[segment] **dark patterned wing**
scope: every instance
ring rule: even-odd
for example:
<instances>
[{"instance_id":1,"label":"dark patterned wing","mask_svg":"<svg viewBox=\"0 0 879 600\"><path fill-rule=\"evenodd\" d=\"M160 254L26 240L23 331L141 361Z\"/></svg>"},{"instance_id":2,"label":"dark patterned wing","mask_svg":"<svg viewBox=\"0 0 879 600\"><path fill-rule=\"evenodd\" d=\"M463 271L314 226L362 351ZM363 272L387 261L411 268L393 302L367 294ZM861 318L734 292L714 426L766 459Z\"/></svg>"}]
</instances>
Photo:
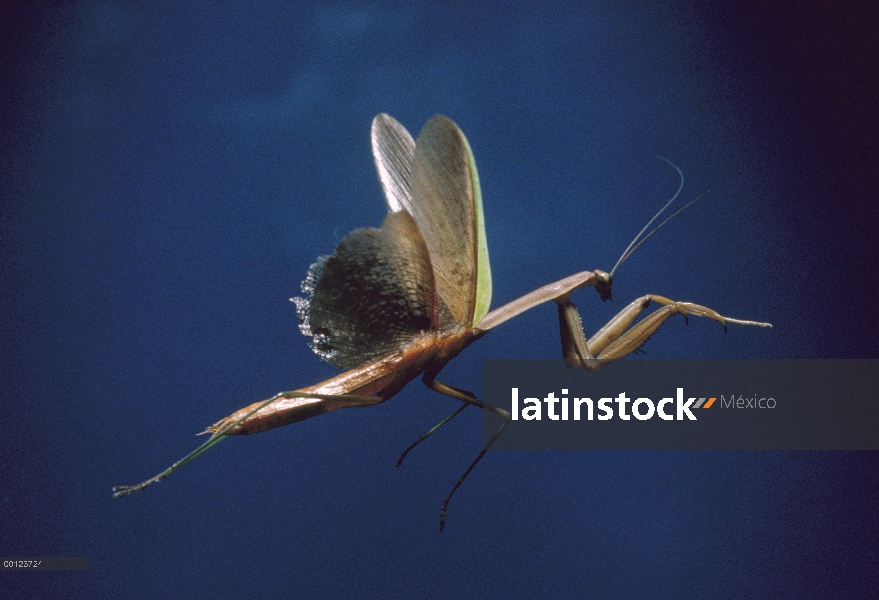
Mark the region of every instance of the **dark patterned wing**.
<instances>
[{"instance_id":1,"label":"dark patterned wing","mask_svg":"<svg viewBox=\"0 0 879 600\"><path fill-rule=\"evenodd\" d=\"M369 228L355 230L343 239L332 256L321 257L310 269L301 287L306 297L295 299L302 333L312 338L310 344L315 353L337 367L351 369L400 348L412 339L437 328L438 310L432 269L427 248L415 222L409 213L404 210L388 214L381 229Z\"/></svg>"}]
</instances>

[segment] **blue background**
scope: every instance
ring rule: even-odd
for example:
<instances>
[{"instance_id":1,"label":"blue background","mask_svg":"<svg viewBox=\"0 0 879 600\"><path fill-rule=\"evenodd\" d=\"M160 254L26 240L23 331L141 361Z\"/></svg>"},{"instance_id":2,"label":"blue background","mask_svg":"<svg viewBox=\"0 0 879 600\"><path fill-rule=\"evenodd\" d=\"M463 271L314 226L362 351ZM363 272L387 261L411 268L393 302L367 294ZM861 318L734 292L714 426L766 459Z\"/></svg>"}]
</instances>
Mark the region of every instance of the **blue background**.
<instances>
[{"instance_id":1,"label":"blue background","mask_svg":"<svg viewBox=\"0 0 879 600\"><path fill-rule=\"evenodd\" d=\"M466 132L480 168L496 306L579 269L609 269L632 237L678 185L677 174L654 155L674 160L687 176L683 200L712 192L651 239L616 274L614 304L602 304L591 289L574 296L590 331L644 292L699 302L732 316L771 321L771 330L672 320L646 345L647 357L877 358L877 172L879 7L870 1L755 9L693 2L448 4L184 2L159 6L118 2L4 4L0 21L0 395L0 555L88 556L88 572L0 573L3 597L543 597L869 597L879 583L879 463L876 453L491 452L454 498L445 532L436 533L441 500L480 447L481 414L469 410L394 469L399 451L456 406L417 383L378 408L342 411L254 437L229 440L157 487L115 502L109 489L150 477L196 446L195 433L242 405L331 377L336 371L312 354L297 328L293 297L309 265L357 227L379 225L385 211L370 152L369 125L376 112L390 112L415 134L433 113L447 114ZM555 308L544 305L500 327L457 358L442 376L447 383L480 393L483 358L553 358L559 354Z\"/></svg>"}]
</instances>

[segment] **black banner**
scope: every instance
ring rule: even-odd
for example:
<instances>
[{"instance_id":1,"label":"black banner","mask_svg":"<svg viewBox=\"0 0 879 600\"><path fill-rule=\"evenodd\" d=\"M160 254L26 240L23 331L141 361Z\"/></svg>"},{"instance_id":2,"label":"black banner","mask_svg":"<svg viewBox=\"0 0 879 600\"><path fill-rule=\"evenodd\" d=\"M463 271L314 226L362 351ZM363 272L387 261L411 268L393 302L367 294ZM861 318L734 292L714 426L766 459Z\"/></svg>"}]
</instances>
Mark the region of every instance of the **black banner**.
<instances>
[{"instance_id":1,"label":"black banner","mask_svg":"<svg viewBox=\"0 0 879 600\"><path fill-rule=\"evenodd\" d=\"M567 369L562 361L489 360L484 363L484 401L513 412L513 419L493 449L620 450L879 450L879 360L620 360L597 372ZM496 431L502 420L486 412L483 432L486 440Z\"/></svg>"}]
</instances>

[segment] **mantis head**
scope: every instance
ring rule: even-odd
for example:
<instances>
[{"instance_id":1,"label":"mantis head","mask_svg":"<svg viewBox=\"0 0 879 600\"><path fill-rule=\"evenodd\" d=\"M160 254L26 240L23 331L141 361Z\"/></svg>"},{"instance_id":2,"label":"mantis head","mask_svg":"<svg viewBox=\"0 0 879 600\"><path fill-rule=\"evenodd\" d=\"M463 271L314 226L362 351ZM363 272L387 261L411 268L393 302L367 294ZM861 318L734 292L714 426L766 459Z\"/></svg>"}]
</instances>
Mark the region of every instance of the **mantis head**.
<instances>
[{"instance_id":1,"label":"mantis head","mask_svg":"<svg viewBox=\"0 0 879 600\"><path fill-rule=\"evenodd\" d=\"M611 288L612 284L612 275L600 270L595 270L594 275L598 278L595 287L602 301L612 300L612 292Z\"/></svg>"}]
</instances>

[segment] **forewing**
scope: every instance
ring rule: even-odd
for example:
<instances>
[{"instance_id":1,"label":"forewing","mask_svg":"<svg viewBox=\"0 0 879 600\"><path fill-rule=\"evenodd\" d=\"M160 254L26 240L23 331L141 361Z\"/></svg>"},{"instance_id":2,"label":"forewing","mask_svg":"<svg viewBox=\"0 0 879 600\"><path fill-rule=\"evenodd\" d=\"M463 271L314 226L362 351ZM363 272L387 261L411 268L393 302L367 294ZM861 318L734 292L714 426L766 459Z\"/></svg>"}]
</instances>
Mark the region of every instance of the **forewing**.
<instances>
[{"instance_id":1,"label":"forewing","mask_svg":"<svg viewBox=\"0 0 879 600\"><path fill-rule=\"evenodd\" d=\"M383 112L374 118L371 130L372 149L378 175L381 182L388 207L391 212L405 210L411 214L412 199L411 190L411 183L415 152L415 142L407 130L399 122Z\"/></svg>"},{"instance_id":2,"label":"forewing","mask_svg":"<svg viewBox=\"0 0 879 600\"><path fill-rule=\"evenodd\" d=\"M458 127L448 118L439 115L432 118L422 130L416 143L414 166L412 176L412 213L426 243L434 271L437 292L457 322L467 324L478 322L488 310L491 294L491 280L477 171L468 142Z\"/></svg>"},{"instance_id":3,"label":"forewing","mask_svg":"<svg viewBox=\"0 0 879 600\"><path fill-rule=\"evenodd\" d=\"M350 369L400 348L414 338L436 328L438 311L431 265L426 245L411 215L405 211L388 213L381 229L369 228L355 230L343 239L332 256L321 257L310 269L301 287L306 297L295 298L302 334L311 337L310 345L317 354L332 364L344 369Z\"/></svg>"}]
</instances>

